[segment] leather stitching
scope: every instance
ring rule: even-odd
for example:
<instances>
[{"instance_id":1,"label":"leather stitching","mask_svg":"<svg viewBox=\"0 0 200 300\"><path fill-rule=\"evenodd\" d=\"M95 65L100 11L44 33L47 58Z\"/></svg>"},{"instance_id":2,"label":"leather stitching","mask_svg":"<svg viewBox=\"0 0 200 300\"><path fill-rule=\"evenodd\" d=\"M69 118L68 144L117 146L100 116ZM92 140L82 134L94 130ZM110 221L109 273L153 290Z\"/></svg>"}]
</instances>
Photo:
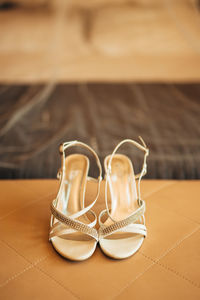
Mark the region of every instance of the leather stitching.
<instances>
[{"instance_id":1,"label":"leather stitching","mask_svg":"<svg viewBox=\"0 0 200 300\"><path fill-rule=\"evenodd\" d=\"M1 239L0 240L1 242L5 244L5 245L11 249L17 254L20 256L29 263L32 264L34 264L32 262L28 260L25 256L18 252L18 250L17 250L12 246L10 245L5 241Z\"/></svg>"},{"instance_id":2,"label":"leather stitching","mask_svg":"<svg viewBox=\"0 0 200 300\"><path fill-rule=\"evenodd\" d=\"M184 277L186 276L177 271L171 268L167 265L165 265L161 263L160 262L155 260L141 252L138 254L140 254L146 258L150 260L156 264L160 266L173 273L179 277L187 281L194 286L198 288L200 288L200 284L195 282L192 280L186 277Z\"/></svg>"},{"instance_id":3,"label":"leather stitching","mask_svg":"<svg viewBox=\"0 0 200 300\"><path fill-rule=\"evenodd\" d=\"M72 294L75 298L80 299L80 297L70 290L63 285L60 281L56 280L53 276L46 272L44 270L37 266L35 266L40 272L44 274L55 282L64 289L68 292Z\"/></svg>"},{"instance_id":4,"label":"leather stitching","mask_svg":"<svg viewBox=\"0 0 200 300\"><path fill-rule=\"evenodd\" d=\"M20 253L13 247L3 240L1 239L0 241L6 245L11 249L17 254L27 261L27 262L31 264L25 268L25 269L14 275L10 277L10 281L8 278L4 283L3 282L0 286L1 289L3 287L13 280L18 278L21 275L30 269L35 267L36 268L42 273L43 273L50 278L60 286L66 291L72 294L75 298L80 299L80 298L71 291L68 289L61 283L55 279L50 275L46 273L37 266L40 262L45 260L48 256L48 255L39 259L34 263L32 263Z\"/></svg>"},{"instance_id":5,"label":"leather stitching","mask_svg":"<svg viewBox=\"0 0 200 300\"><path fill-rule=\"evenodd\" d=\"M196 287L196 283L186 277L175 270L172 269L167 266L166 266L159 262L163 257L164 257L170 252L176 249L182 242L183 241L199 230L199 226L198 228L194 230L194 231L187 235L183 238L175 243L173 247L169 248L161 257L156 260L152 258L145 255L145 254L138 252L142 255L153 262L153 263L146 268L145 271L138 274L136 278L121 291L117 296L119 295L127 288L132 284L140 277L150 269L153 265L157 264L166 269L172 272L181 278L186 280L192 284ZM15 279L22 274L28 270L33 267L35 267L42 272L54 280L57 284L61 285L64 289L71 293L73 293L67 289L60 283L53 278L48 274L47 274L39 268L38 268L37 264L38 264L46 258L43 257L30 265L20 272L10 277L10 278L9 282ZM30 202L26 205L16 209L10 213L9 214L9 215L18 210L22 209L27 206L31 205L31 204L46 198L50 196L49 194L48 196L42 197L41 197L35 201ZM147 194L146 198L168 186L174 185L174 183L170 184L167 184L162 187L159 189L152 191L148 196ZM4 241L1 241L4 243L27 261L29 261L27 259L14 248L9 245ZM56 193L52 193L51 195L52 195ZM7 217L6 215L5 218Z\"/></svg>"},{"instance_id":6,"label":"leather stitching","mask_svg":"<svg viewBox=\"0 0 200 300\"><path fill-rule=\"evenodd\" d=\"M43 257L39 259L35 262L29 265L25 268L19 272L13 275L7 279L7 280L0 284L0 288L4 287L5 286L10 282L20 276L27 271L33 268L39 263L42 261L43 261L48 257L46 256L44 257Z\"/></svg>"},{"instance_id":7,"label":"leather stitching","mask_svg":"<svg viewBox=\"0 0 200 300\"><path fill-rule=\"evenodd\" d=\"M120 295L128 288L133 284L134 284L135 281L142 276L157 263L169 253L174 250L185 240L191 236L199 230L200 226L199 226L196 228L190 233L186 235L181 239L177 241L174 245L166 250L158 259L154 260L155 259L148 257L150 258L152 262L144 271L140 273L129 283L122 289L121 290L118 294L114 295L115 296L111 299L114 299ZM140 253L139 251L138 253Z\"/></svg>"}]
</instances>

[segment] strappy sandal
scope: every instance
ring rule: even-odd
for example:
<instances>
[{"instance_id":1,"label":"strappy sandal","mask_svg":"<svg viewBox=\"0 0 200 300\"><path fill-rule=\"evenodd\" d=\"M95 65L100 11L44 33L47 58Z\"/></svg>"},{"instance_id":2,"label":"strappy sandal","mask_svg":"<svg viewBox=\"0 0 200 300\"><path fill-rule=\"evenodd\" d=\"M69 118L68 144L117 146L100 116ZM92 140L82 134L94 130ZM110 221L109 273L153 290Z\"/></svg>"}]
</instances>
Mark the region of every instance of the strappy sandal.
<instances>
[{"instance_id":1,"label":"strappy sandal","mask_svg":"<svg viewBox=\"0 0 200 300\"><path fill-rule=\"evenodd\" d=\"M102 177L102 168L98 157L95 151L87 145L78 141L72 141L61 144L60 148L61 160L62 161L61 168L58 173L58 177L60 180L60 187L56 198L51 205L51 215L49 239L56 251L64 257L76 261L81 261L90 257L95 251L98 240L98 233L95 227L97 220L96 214L91 209L95 203L99 195L100 188L100 184ZM65 157L65 150L73 146L80 146L89 150L95 157L99 171L99 176L97 180L88 176L89 164L89 160L87 156L80 154L72 154ZM93 202L89 206L85 207L85 195L86 185L88 180L94 180L98 182L97 190L97 194ZM89 213L93 218L92 222L88 217Z\"/></svg>"},{"instance_id":2,"label":"strappy sandal","mask_svg":"<svg viewBox=\"0 0 200 300\"><path fill-rule=\"evenodd\" d=\"M144 211L145 213L145 202L141 200L140 187L141 178L146 174L147 170L146 159L149 153L144 141L140 138L144 146L134 141L129 139L124 140L117 145L112 154L106 157L104 161L106 177L105 180L105 195L106 209L101 212L99 216L99 223L100 227L99 232L99 240L100 246L104 253L109 256L116 259L121 259L126 258L134 254L141 246L145 237L147 232L145 224ZM133 165L127 156L120 154L116 154L119 147L125 143L130 143L132 144L144 152L144 161L142 170L140 174L134 175ZM111 207L109 210L107 201L108 185L111 199ZM138 183L136 187L136 179L138 179ZM106 221L101 221L106 218Z\"/></svg>"}]
</instances>

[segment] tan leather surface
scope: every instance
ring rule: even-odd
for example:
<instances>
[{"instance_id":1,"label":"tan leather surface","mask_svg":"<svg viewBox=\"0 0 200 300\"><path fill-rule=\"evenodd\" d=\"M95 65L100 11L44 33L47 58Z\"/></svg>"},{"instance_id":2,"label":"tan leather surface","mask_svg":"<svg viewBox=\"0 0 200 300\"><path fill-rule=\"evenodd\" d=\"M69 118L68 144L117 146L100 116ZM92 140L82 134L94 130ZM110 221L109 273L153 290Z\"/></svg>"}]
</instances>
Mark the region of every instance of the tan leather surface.
<instances>
[{"instance_id":1,"label":"tan leather surface","mask_svg":"<svg viewBox=\"0 0 200 300\"><path fill-rule=\"evenodd\" d=\"M107 258L98 247L93 255L89 260L78 263L68 261L57 254L48 240L49 223L50 213L49 206L57 191L58 184L57 180L18 180L16 181L0 181L1 198L0 203L0 299L71 299L189 299L200 299L200 263L199 256L200 236L199 231L200 213L200 204L199 200L200 186L198 181L168 181L144 180L142 184L143 197L146 201L147 207L146 215L148 235L139 251L132 257L125 260L117 261ZM99 200L94 208L98 212L104 207L104 183L103 183ZM95 183L90 182L87 191L87 202L95 195Z\"/></svg>"}]
</instances>

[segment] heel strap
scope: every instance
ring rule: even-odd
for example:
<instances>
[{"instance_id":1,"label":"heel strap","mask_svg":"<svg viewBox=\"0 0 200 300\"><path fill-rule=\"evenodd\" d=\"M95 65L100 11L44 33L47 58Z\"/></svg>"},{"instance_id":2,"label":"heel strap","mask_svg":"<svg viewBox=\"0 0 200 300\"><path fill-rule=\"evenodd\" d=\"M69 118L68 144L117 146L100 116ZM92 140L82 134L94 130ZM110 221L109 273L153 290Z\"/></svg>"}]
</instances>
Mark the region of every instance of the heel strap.
<instances>
[{"instance_id":1,"label":"heel strap","mask_svg":"<svg viewBox=\"0 0 200 300\"><path fill-rule=\"evenodd\" d=\"M109 160L107 170L106 168L106 173L105 192L105 199L107 212L110 218L112 219L109 212L107 197L107 193L108 177L110 176L112 169L111 171L111 166L113 158L117 151L122 145L126 143L130 143L137 147L139 149L143 151L144 151L144 159L142 169L140 173L135 175L135 179L138 179L138 203L140 206L142 202L141 198L140 185L142 177L147 173L147 162L146 164L147 157L149 154L149 150L146 145L143 139L139 135L139 138L141 141L143 145L142 145L135 141L131 139L126 139L122 141L116 146L111 155Z\"/></svg>"},{"instance_id":2,"label":"heel strap","mask_svg":"<svg viewBox=\"0 0 200 300\"><path fill-rule=\"evenodd\" d=\"M107 170L109 174L110 172L111 174L111 166L112 160L117 151L122 145L126 143L130 143L137 147L139 149L145 152L144 156L144 160L142 170L140 173L135 176L136 180L138 178L143 174L142 176L144 176L147 172L147 168L146 159L149 154L149 150L146 145L143 139L139 135L139 137L143 144L143 146L137 142L133 140L129 139L126 139L122 141L116 146L111 155L109 161Z\"/></svg>"},{"instance_id":3,"label":"heel strap","mask_svg":"<svg viewBox=\"0 0 200 300\"><path fill-rule=\"evenodd\" d=\"M99 175L98 179L102 180L102 169L100 161L98 156L96 152L88 145L82 142L78 141L74 140L76 141L71 141L62 143L59 148L59 151L61 155L62 159L62 169L65 169L65 150L73 146L80 146L89 150L94 156L96 160L97 165L99 169Z\"/></svg>"}]
</instances>

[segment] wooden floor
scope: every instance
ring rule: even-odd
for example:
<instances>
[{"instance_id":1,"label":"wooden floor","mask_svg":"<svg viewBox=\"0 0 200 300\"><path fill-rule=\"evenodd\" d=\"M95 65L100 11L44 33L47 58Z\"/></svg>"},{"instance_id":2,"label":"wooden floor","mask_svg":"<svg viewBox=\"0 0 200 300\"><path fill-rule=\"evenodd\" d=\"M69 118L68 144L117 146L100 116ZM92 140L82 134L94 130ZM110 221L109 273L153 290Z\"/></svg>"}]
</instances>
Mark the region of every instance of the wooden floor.
<instances>
[{"instance_id":1,"label":"wooden floor","mask_svg":"<svg viewBox=\"0 0 200 300\"><path fill-rule=\"evenodd\" d=\"M193 0L148 0L126 1L122 0L71 1L51 1L41 7L38 3L46 3L46 1L36 1L34 7L29 5L34 2L18 0L18 4L23 1L23 5L4 7L0 8L0 82L40 82L49 80L62 82L85 81L187 81L199 81L200 77L200 14L198 8L197 1Z\"/></svg>"}]
</instances>

